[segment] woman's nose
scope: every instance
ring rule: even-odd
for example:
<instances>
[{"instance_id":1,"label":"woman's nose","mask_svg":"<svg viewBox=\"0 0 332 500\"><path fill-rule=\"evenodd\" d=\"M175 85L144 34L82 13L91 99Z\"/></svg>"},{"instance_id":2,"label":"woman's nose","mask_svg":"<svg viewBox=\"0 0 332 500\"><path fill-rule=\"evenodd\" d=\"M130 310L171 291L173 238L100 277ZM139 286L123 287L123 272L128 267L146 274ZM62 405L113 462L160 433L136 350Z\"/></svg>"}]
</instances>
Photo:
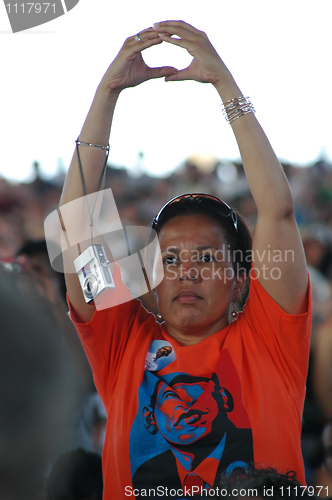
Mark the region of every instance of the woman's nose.
<instances>
[{"instance_id":1,"label":"woman's nose","mask_svg":"<svg viewBox=\"0 0 332 500\"><path fill-rule=\"evenodd\" d=\"M180 268L179 269L179 275L180 281L188 280L193 281L197 281L199 278L199 272L198 268L194 266L192 262L188 262L190 263L181 264Z\"/></svg>"}]
</instances>

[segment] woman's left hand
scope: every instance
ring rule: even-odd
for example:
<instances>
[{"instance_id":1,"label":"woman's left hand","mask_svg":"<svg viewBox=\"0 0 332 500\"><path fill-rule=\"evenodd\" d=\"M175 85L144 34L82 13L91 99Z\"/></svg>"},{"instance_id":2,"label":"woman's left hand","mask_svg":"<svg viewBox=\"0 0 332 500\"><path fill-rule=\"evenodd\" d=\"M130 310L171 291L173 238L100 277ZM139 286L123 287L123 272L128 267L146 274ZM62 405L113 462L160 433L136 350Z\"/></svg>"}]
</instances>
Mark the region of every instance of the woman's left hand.
<instances>
[{"instance_id":1,"label":"woman's left hand","mask_svg":"<svg viewBox=\"0 0 332 500\"><path fill-rule=\"evenodd\" d=\"M186 68L176 73L165 78L166 81L170 81L193 80L204 83L211 83L218 86L229 73L227 68L207 37L205 33L182 21L165 21L153 25L153 27L159 34L162 39L166 42L185 48L193 58L191 64ZM179 38L172 38L173 35Z\"/></svg>"}]
</instances>

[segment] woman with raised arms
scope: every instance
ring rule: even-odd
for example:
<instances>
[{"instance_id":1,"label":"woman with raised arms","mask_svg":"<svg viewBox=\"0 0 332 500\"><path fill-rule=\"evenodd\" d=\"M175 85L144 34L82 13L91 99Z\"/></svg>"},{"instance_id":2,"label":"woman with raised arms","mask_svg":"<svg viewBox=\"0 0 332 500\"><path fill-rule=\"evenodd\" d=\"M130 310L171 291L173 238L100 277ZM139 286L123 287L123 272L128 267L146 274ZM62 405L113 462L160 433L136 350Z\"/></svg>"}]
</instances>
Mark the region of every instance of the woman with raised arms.
<instances>
[{"instance_id":1,"label":"woman with raised arms","mask_svg":"<svg viewBox=\"0 0 332 500\"><path fill-rule=\"evenodd\" d=\"M258 218L252 239L240 215L222 201L207 194L184 194L168 203L153 220L152 226L158 235L164 269L164 277L154 290L163 322L158 321L137 299L128 300L117 306L100 309L86 303L76 274L67 272L66 279L72 317L91 364L97 389L106 407L108 418L103 454L104 498L108 500L132 497L163 497L181 498L181 494L197 493L204 498L204 490L218 484L218 474L255 464L261 467L272 467L283 473L290 469L296 471L299 482L305 482L300 443L302 409L305 391L311 318L306 263L294 213L293 200L287 180L280 164L255 116L252 104L243 94L205 33L182 21L167 21L158 23L127 39L100 82L78 140L78 147L87 193L96 193L103 169L114 110L120 93L127 88L139 85L150 79L165 77L166 81L192 80L213 85L218 93L238 144L247 179L257 208ZM191 64L181 71L171 67L148 68L142 57L142 51L161 43L169 43L184 48L193 58ZM77 152L75 151L62 194L61 206L84 196ZM248 276L250 280L249 294L242 312L238 313L237 304L243 299L244 289ZM174 109L179 135L186 122L179 109ZM122 288L120 273L114 266L115 294ZM269 258L274 251L293 258L279 258L277 264Z\"/></svg>"}]
</instances>

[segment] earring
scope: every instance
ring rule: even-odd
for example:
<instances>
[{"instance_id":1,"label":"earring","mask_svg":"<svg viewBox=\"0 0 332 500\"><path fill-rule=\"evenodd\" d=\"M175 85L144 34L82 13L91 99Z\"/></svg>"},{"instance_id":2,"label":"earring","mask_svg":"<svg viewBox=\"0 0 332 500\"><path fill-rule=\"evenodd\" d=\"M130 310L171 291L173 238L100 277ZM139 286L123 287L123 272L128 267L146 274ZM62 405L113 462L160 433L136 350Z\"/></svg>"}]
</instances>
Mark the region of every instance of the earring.
<instances>
[{"instance_id":1,"label":"earring","mask_svg":"<svg viewBox=\"0 0 332 500\"><path fill-rule=\"evenodd\" d=\"M162 315L159 313L158 314L157 312L156 317L158 321L162 321L163 319Z\"/></svg>"},{"instance_id":2,"label":"earring","mask_svg":"<svg viewBox=\"0 0 332 500\"><path fill-rule=\"evenodd\" d=\"M231 309L231 318L236 319L238 315L238 311L235 308L235 302L232 302Z\"/></svg>"}]
</instances>

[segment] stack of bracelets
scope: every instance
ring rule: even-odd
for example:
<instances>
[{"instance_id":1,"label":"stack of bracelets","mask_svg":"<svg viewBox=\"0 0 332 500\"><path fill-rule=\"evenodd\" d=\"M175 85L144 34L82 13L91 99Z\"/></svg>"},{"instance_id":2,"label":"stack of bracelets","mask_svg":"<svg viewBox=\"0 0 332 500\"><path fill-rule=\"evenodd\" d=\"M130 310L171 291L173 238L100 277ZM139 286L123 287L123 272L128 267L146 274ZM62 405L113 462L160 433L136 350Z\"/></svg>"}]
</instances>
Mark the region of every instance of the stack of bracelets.
<instances>
[{"instance_id":1,"label":"stack of bracelets","mask_svg":"<svg viewBox=\"0 0 332 500\"><path fill-rule=\"evenodd\" d=\"M248 97L241 96L237 98L232 99L223 104L223 113L225 117L227 122L230 124L235 120L246 114L251 113L255 113L255 110L251 102Z\"/></svg>"}]
</instances>

